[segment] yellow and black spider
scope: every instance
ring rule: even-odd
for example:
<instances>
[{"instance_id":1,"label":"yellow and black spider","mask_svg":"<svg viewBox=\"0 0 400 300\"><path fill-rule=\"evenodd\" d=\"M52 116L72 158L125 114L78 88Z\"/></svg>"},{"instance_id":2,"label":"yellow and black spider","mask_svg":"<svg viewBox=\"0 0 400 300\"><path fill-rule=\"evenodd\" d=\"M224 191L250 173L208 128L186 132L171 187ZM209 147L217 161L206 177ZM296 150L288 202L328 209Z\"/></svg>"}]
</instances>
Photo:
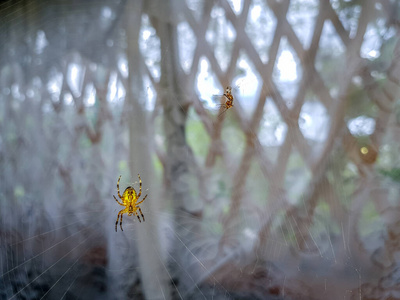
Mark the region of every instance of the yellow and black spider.
<instances>
[{"instance_id":1,"label":"yellow and black spider","mask_svg":"<svg viewBox=\"0 0 400 300\"><path fill-rule=\"evenodd\" d=\"M127 213L129 217L133 214L135 214L141 223L141 220L137 211L139 211L144 222L145 220L144 216L139 205L146 199L147 195L145 195L143 199L139 203L138 201L141 195L142 189L142 183L139 173L138 175L140 187L138 196L134 188L130 186L125 189L122 196L120 195L119 184L121 176L120 175L117 184L117 190L119 198L123 201L121 204L113 194L113 196L116 201L119 205L126 207L120 211L119 211L116 223L115 224L115 229L117 232L117 225L120 217L120 227L123 232L122 223L122 218L124 213Z\"/></svg>"}]
</instances>

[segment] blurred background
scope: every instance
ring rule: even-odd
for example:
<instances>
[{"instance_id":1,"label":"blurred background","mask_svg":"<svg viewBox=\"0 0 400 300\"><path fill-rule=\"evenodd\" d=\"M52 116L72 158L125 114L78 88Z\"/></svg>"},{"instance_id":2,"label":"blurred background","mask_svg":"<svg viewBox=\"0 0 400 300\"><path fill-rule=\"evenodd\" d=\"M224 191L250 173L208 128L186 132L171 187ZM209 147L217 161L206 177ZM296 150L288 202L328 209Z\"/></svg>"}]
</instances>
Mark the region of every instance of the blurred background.
<instances>
[{"instance_id":1,"label":"blurred background","mask_svg":"<svg viewBox=\"0 0 400 300\"><path fill-rule=\"evenodd\" d=\"M18 0L0 2L0 299L400 299L400 3L396 0L147 0L59 0L33 1ZM138 191L138 172L143 180L143 195L149 194L141 206L146 222L124 215L122 231L115 232L115 222L122 207L115 203L118 178L121 174L120 191L131 185ZM218 104L227 101L223 94L227 86L231 86L235 105L219 117Z\"/></svg>"}]
</instances>

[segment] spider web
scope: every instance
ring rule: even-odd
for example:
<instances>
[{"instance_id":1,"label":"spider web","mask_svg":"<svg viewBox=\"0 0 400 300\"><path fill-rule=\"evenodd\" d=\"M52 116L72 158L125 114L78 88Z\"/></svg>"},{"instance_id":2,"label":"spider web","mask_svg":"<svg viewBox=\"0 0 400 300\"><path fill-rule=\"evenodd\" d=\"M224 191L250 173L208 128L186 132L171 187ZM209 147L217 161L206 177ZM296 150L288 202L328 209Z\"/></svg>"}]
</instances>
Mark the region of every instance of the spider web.
<instances>
[{"instance_id":1,"label":"spider web","mask_svg":"<svg viewBox=\"0 0 400 300\"><path fill-rule=\"evenodd\" d=\"M398 297L399 191L398 187L399 111L398 17L389 12L396 11L396 3L384 0L361 5L352 1L183 1L174 8L168 1L146 6L140 1L98 1L90 3L58 1L36 2L12 1L1 4L0 50L0 264L0 299L238 299L378 299ZM117 178L121 175L120 191L133 184L137 173L141 173L146 201L141 204L145 222L124 215L122 232L113 230L120 207L115 202ZM173 47L162 47L166 42L179 47L180 66L168 63L184 74L182 81L173 82L174 74L168 74L171 81L165 86L163 71ZM219 117L214 95L221 95L228 84L233 86L234 106ZM185 131L184 140L175 140L170 128ZM177 39L163 30L176 24ZM167 145L175 147L171 156ZM129 43L137 39L138 47Z\"/></svg>"}]
</instances>

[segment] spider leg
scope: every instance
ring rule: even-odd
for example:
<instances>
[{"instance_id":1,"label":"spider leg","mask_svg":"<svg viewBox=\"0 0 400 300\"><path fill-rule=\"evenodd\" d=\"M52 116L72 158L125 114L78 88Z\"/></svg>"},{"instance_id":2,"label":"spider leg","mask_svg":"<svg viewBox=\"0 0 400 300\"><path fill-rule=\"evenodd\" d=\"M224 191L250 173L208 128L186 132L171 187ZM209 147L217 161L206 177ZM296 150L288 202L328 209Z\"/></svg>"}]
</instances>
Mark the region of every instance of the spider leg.
<instances>
[{"instance_id":1,"label":"spider leg","mask_svg":"<svg viewBox=\"0 0 400 300\"><path fill-rule=\"evenodd\" d=\"M230 108L226 108L218 115L218 119L219 118L225 113L226 113L226 111Z\"/></svg>"},{"instance_id":2,"label":"spider leg","mask_svg":"<svg viewBox=\"0 0 400 300\"><path fill-rule=\"evenodd\" d=\"M120 194L119 186L121 175L120 175L118 180L117 183L117 189L118 195L120 199L123 199L121 195Z\"/></svg>"},{"instance_id":3,"label":"spider leg","mask_svg":"<svg viewBox=\"0 0 400 300\"><path fill-rule=\"evenodd\" d=\"M115 200L119 205L124 206L124 205L120 203L114 195L113 196Z\"/></svg>"},{"instance_id":4,"label":"spider leg","mask_svg":"<svg viewBox=\"0 0 400 300\"><path fill-rule=\"evenodd\" d=\"M116 224L115 222L115 230L117 233L117 227L118 221L120 217L121 211L118 213Z\"/></svg>"},{"instance_id":5,"label":"spider leg","mask_svg":"<svg viewBox=\"0 0 400 300\"><path fill-rule=\"evenodd\" d=\"M143 221L145 221L145 219L140 207L138 207L138 211L139 210L142 217Z\"/></svg>"},{"instance_id":6,"label":"spider leg","mask_svg":"<svg viewBox=\"0 0 400 300\"><path fill-rule=\"evenodd\" d=\"M141 221L141 220L137 212L135 213L139 221L140 223Z\"/></svg>"},{"instance_id":7,"label":"spider leg","mask_svg":"<svg viewBox=\"0 0 400 300\"><path fill-rule=\"evenodd\" d=\"M137 197L138 199L141 195L142 189L142 182L139 174L138 173L139 183L140 187L138 196Z\"/></svg>"},{"instance_id":8,"label":"spider leg","mask_svg":"<svg viewBox=\"0 0 400 300\"><path fill-rule=\"evenodd\" d=\"M120 225L121 231L123 231L122 225L123 213L121 214Z\"/></svg>"},{"instance_id":9,"label":"spider leg","mask_svg":"<svg viewBox=\"0 0 400 300\"><path fill-rule=\"evenodd\" d=\"M144 200L139 201L141 202L136 203L136 206L143 202L146 198L147 197L147 193L144 198L142 199ZM138 196L138 198L139 198L139 197Z\"/></svg>"}]
</instances>

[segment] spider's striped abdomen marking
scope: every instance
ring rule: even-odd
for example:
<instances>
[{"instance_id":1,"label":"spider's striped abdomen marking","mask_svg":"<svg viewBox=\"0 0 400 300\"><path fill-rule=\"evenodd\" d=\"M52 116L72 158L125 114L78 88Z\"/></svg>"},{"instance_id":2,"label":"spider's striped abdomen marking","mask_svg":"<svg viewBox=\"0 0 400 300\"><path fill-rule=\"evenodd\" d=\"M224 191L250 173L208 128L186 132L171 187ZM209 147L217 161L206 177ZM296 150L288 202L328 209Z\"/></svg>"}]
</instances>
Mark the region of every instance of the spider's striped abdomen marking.
<instances>
[{"instance_id":1,"label":"spider's striped abdomen marking","mask_svg":"<svg viewBox=\"0 0 400 300\"><path fill-rule=\"evenodd\" d=\"M131 187L127 187L124 192L122 196L123 203L125 204L134 203L136 199L138 199L135 189Z\"/></svg>"}]
</instances>

